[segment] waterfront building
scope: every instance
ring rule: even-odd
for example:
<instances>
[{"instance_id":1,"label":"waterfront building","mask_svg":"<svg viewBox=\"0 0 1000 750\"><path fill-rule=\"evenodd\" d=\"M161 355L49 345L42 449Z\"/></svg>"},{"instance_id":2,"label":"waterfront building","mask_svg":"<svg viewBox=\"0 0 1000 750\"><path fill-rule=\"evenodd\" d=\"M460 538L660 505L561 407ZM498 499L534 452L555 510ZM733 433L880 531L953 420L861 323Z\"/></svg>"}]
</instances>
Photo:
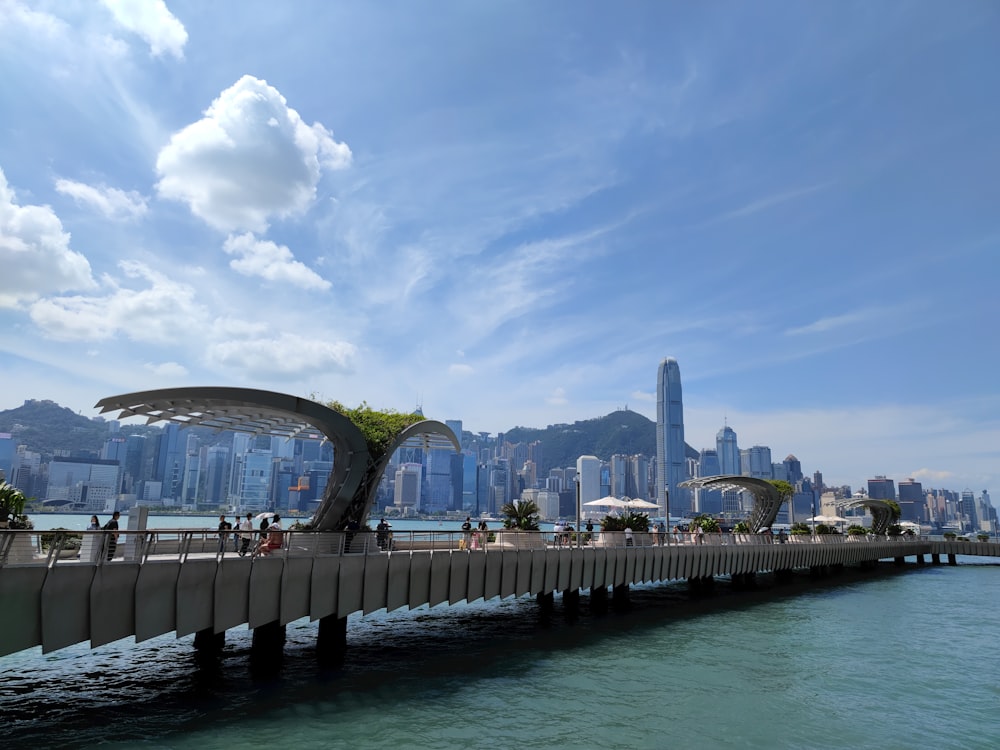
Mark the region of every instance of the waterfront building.
<instances>
[{"instance_id":1,"label":"waterfront building","mask_svg":"<svg viewBox=\"0 0 1000 750\"><path fill-rule=\"evenodd\" d=\"M67 502L77 509L92 512L102 512L114 510L118 494L121 469L116 461L92 458L60 457L49 463L48 484L45 498L47 502Z\"/></svg>"},{"instance_id":2,"label":"waterfront building","mask_svg":"<svg viewBox=\"0 0 1000 750\"><path fill-rule=\"evenodd\" d=\"M741 475L763 479L772 479L772 465L770 448L766 446L755 445L748 449L740 450L740 462L742 470Z\"/></svg>"},{"instance_id":3,"label":"waterfront building","mask_svg":"<svg viewBox=\"0 0 1000 750\"><path fill-rule=\"evenodd\" d=\"M723 492L719 490L703 488L699 488L694 491L694 510L700 514L708 514L716 516L724 513L723 500ZM697 477L711 477L723 474L720 464L718 451L711 449L702 449L699 454L697 465Z\"/></svg>"},{"instance_id":4,"label":"waterfront building","mask_svg":"<svg viewBox=\"0 0 1000 750\"><path fill-rule=\"evenodd\" d=\"M881 475L876 475L876 477L868 480L868 497L873 499L896 500L895 484L893 480Z\"/></svg>"},{"instance_id":5,"label":"waterfront building","mask_svg":"<svg viewBox=\"0 0 1000 750\"><path fill-rule=\"evenodd\" d=\"M601 492L601 460L594 456L590 455L578 457L575 475L579 477L580 485L580 494L581 512L593 509L586 506L587 502L599 499L603 496ZM595 515L599 513L600 509L596 510Z\"/></svg>"},{"instance_id":6,"label":"waterfront building","mask_svg":"<svg viewBox=\"0 0 1000 750\"><path fill-rule=\"evenodd\" d=\"M926 505L924 492L921 483L911 478L899 482L898 493L898 502L901 513L900 520L918 523L926 523L929 519L926 514Z\"/></svg>"},{"instance_id":7,"label":"waterfront building","mask_svg":"<svg viewBox=\"0 0 1000 750\"><path fill-rule=\"evenodd\" d=\"M415 463L403 463L396 469L394 487L394 504L397 510L403 515L410 515L419 508L422 473L423 468L421 464Z\"/></svg>"},{"instance_id":8,"label":"waterfront building","mask_svg":"<svg viewBox=\"0 0 1000 750\"><path fill-rule=\"evenodd\" d=\"M653 500L659 504L664 515L668 512L672 515L684 515L691 510L690 492L677 486L686 479L685 448L681 378L678 364L675 358L669 357L662 360L658 369L657 386L657 497Z\"/></svg>"}]
</instances>

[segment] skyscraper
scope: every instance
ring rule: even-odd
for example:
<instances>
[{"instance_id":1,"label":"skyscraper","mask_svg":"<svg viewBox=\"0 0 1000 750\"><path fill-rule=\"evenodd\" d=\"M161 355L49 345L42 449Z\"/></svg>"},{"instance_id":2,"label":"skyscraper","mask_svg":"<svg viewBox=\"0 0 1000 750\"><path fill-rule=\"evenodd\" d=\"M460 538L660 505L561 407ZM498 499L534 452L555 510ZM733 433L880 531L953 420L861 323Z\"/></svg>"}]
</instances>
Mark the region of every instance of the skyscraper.
<instances>
[{"instance_id":1,"label":"skyscraper","mask_svg":"<svg viewBox=\"0 0 1000 750\"><path fill-rule=\"evenodd\" d=\"M735 431L726 425L717 433L716 442L719 466L719 473L723 475L741 475L740 452Z\"/></svg>"},{"instance_id":2,"label":"skyscraper","mask_svg":"<svg viewBox=\"0 0 1000 750\"><path fill-rule=\"evenodd\" d=\"M657 393L657 496L654 500L667 512L665 492L669 492L669 512L673 515L683 515L690 511L689 492L677 487L685 478L685 447L681 382L679 367L676 359L668 357L661 362L658 370Z\"/></svg>"}]
</instances>

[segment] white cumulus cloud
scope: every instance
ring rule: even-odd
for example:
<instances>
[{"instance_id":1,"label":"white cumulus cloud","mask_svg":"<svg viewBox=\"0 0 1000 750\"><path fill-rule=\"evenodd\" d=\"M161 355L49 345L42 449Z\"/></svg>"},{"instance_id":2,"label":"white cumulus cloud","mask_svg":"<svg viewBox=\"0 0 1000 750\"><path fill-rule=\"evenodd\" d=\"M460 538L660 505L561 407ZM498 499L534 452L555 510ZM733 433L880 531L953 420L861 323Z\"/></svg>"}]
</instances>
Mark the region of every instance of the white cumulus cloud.
<instances>
[{"instance_id":1,"label":"white cumulus cloud","mask_svg":"<svg viewBox=\"0 0 1000 750\"><path fill-rule=\"evenodd\" d=\"M454 363L449 366L448 371L450 375L457 376L467 376L472 374L474 370L470 365L462 363Z\"/></svg>"},{"instance_id":2,"label":"white cumulus cloud","mask_svg":"<svg viewBox=\"0 0 1000 750\"><path fill-rule=\"evenodd\" d=\"M230 266L239 273L248 276L257 276L271 281L287 283L306 289L326 290L330 288L331 284L301 262L294 259L292 252L285 246L270 241L257 239L250 232L237 236L230 236L224 244L224 249L227 254L240 256L230 262Z\"/></svg>"},{"instance_id":3,"label":"white cumulus cloud","mask_svg":"<svg viewBox=\"0 0 1000 750\"><path fill-rule=\"evenodd\" d=\"M93 186L65 179L58 179L55 184L56 190L61 193L72 197L77 203L85 205L95 209L109 219L126 218L139 218L147 213L147 201L143 196L134 191L127 192L103 185Z\"/></svg>"},{"instance_id":4,"label":"white cumulus cloud","mask_svg":"<svg viewBox=\"0 0 1000 750\"><path fill-rule=\"evenodd\" d=\"M211 365L226 369L235 370L248 377L277 377L302 376L314 373L347 372L351 370L357 353L356 347L348 342L332 342L290 333L285 333L275 337L232 340L212 344L207 351L207 357Z\"/></svg>"},{"instance_id":5,"label":"white cumulus cloud","mask_svg":"<svg viewBox=\"0 0 1000 750\"><path fill-rule=\"evenodd\" d=\"M183 378L188 374L188 370L181 364L174 362L165 362L160 364L146 363L143 367L155 375L164 378Z\"/></svg>"},{"instance_id":6,"label":"white cumulus cloud","mask_svg":"<svg viewBox=\"0 0 1000 750\"><path fill-rule=\"evenodd\" d=\"M195 291L192 287L172 280L135 261L124 261L119 264L126 277L145 282L145 286L137 289L122 287L110 279L113 289L108 295L56 297L35 302L29 309L31 318L49 338L60 340L103 340L122 334L133 341L167 343L185 339L191 330L200 330L204 325L205 309L195 301Z\"/></svg>"},{"instance_id":7,"label":"white cumulus cloud","mask_svg":"<svg viewBox=\"0 0 1000 750\"><path fill-rule=\"evenodd\" d=\"M15 192L9 187L4 174L0 169L0 270L0 307L12 307L50 293L92 289L96 286L91 274L91 267L85 256L70 249L70 234L64 231L60 219L49 206L17 205Z\"/></svg>"},{"instance_id":8,"label":"white cumulus cloud","mask_svg":"<svg viewBox=\"0 0 1000 750\"><path fill-rule=\"evenodd\" d=\"M160 178L157 187L162 197L187 203L193 213L215 228L225 231L265 231L271 217L286 217L304 213L315 199L317 185L323 168L338 169L347 167L352 160L348 145L334 141L331 133L318 123L308 126L275 88L252 76L244 76L231 87L222 92L205 113L205 117L174 134L158 156L156 167Z\"/></svg>"},{"instance_id":9,"label":"white cumulus cloud","mask_svg":"<svg viewBox=\"0 0 1000 750\"><path fill-rule=\"evenodd\" d=\"M189 37L183 24L169 11L164 0L102 0L103 4L111 13L118 25L139 36L150 45L151 52L155 57L168 53L179 59L183 58L183 49Z\"/></svg>"}]
</instances>

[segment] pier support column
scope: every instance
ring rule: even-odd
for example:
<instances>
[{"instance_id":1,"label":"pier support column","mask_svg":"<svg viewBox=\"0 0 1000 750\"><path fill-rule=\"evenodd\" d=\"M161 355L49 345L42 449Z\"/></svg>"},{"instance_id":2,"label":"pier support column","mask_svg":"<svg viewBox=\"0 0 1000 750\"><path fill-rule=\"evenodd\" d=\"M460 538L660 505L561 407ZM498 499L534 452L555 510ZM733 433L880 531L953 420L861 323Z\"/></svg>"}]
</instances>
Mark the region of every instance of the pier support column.
<instances>
[{"instance_id":1,"label":"pier support column","mask_svg":"<svg viewBox=\"0 0 1000 750\"><path fill-rule=\"evenodd\" d=\"M792 569L780 569L774 571L774 577L775 581L781 583L785 583L790 582L793 578L793 573Z\"/></svg>"},{"instance_id":2,"label":"pier support column","mask_svg":"<svg viewBox=\"0 0 1000 750\"><path fill-rule=\"evenodd\" d=\"M266 661L280 659L286 639L286 628L277 621L273 621L254 628L252 638L251 653L252 657L261 658Z\"/></svg>"},{"instance_id":3,"label":"pier support column","mask_svg":"<svg viewBox=\"0 0 1000 750\"><path fill-rule=\"evenodd\" d=\"M580 602L580 594L579 589L572 589L563 592L563 604L564 616L569 620L574 620L579 616Z\"/></svg>"},{"instance_id":4,"label":"pier support column","mask_svg":"<svg viewBox=\"0 0 1000 750\"><path fill-rule=\"evenodd\" d=\"M897 566L901 566L905 565L905 557L895 557L894 560L894 564Z\"/></svg>"},{"instance_id":5,"label":"pier support column","mask_svg":"<svg viewBox=\"0 0 1000 750\"><path fill-rule=\"evenodd\" d=\"M622 584L613 586L612 595L612 605L615 611L626 611L631 608L630 601L630 589L628 584Z\"/></svg>"},{"instance_id":6,"label":"pier support column","mask_svg":"<svg viewBox=\"0 0 1000 750\"><path fill-rule=\"evenodd\" d=\"M916 562L918 566L924 566L925 564L925 559L923 554L920 554L916 555Z\"/></svg>"},{"instance_id":7,"label":"pier support column","mask_svg":"<svg viewBox=\"0 0 1000 750\"><path fill-rule=\"evenodd\" d=\"M590 594L590 609L593 614L606 614L609 608L608 603L608 591L605 586L591 587Z\"/></svg>"},{"instance_id":8,"label":"pier support column","mask_svg":"<svg viewBox=\"0 0 1000 750\"><path fill-rule=\"evenodd\" d=\"M957 565L956 555L952 553L947 554L948 565L953 566Z\"/></svg>"},{"instance_id":9,"label":"pier support column","mask_svg":"<svg viewBox=\"0 0 1000 750\"><path fill-rule=\"evenodd\" d=\"M202 654L212 654L220 652L224 648L225 642L225 632L215 633L212 628L196 631L194 641L194 646L197 651Z\"/></svg>"},{"instance_id":10,"label":"pier support column","mask_svg":"<svg viewBox=\"0 0 1000 750\"><path fill-rule=\"evenodd\" d=\"M554 595L552 591L548 593L540 593L536 595L536 601L543 614L551 613L554 607Z\"/></svg>"},{"instance_id":11,"label":"pier support column","mask_svg":"<svg viewBox=\"0 0 1000 750\"><path fill-rule=\"evenodd\" d=\"M319 624L317 638L317 659L322 666L338 666L343 664L346 655L347 641L347 618L330 615L319 619Z\"/></svg>"},{"instance_id":12,"label":"pier support column","mask_svg":"<svg viewBox=\"0 0 1000 750\"><path fill-rule=\"evenodd\" d=\"M933 565L941 565L941 560L939 553L933 553L931 556L931 561Z\"/></svg>"}]
</instances>

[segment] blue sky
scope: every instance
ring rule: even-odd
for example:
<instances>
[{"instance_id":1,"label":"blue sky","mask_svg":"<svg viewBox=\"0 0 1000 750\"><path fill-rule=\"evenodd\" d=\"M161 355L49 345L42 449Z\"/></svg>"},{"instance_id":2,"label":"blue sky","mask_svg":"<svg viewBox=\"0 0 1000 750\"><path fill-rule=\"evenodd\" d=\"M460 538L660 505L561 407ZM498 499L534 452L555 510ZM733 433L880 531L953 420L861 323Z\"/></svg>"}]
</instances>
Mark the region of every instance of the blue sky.
<instances>
[{"instance_id":1,"label":"blue sky","mask_svg":"<svg viewBox=\"0 0 1000 750\"><path fill-rule=\"evenodd\" d=\"M655 419L656 368L663 356L677 357L684 382L686 440L696 448L714 446L715 432L728 420L743 446L768 444L776 461L791 452L830 483L860 485L874 474L919 478L926 486L1000 490L1000 409L996 287L1000 273L1000 7L992 2L546 2L269 2L0 0L0 409L47 397L90 416L99 398L134 390L195 385L246 386L409 411L418 402L428 416L490 432L598 417L625 406Z\"/></svg>"}]
</instances>

